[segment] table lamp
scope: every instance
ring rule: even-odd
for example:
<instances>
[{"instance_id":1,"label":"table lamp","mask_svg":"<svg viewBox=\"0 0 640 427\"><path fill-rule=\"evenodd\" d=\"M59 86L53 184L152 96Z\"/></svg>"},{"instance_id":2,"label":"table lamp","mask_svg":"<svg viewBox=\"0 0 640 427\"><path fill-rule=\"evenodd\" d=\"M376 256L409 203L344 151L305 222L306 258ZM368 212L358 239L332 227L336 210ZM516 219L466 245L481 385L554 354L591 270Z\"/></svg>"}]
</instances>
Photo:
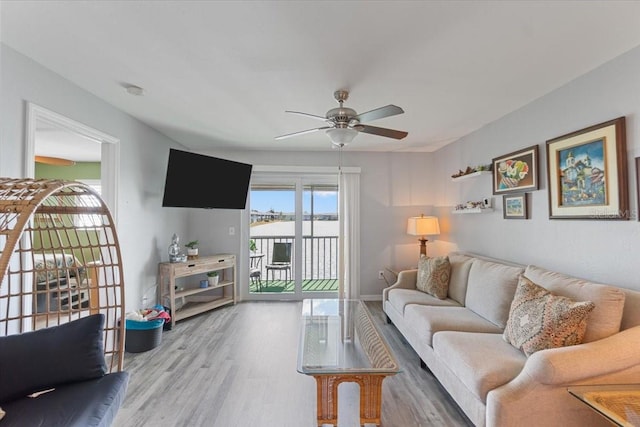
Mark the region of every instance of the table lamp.
<instances>
[{"instance_id":1,"label":"table lamp","mask_svg":"<svg viewBox=\"0 0 640 427\"><path fill-rule=\"evenodd\" d=\"M424 237L427 235L439 235L440 233L438 218L434 216L426 216L422 215L419 217L409 217L407 225L407 234L417 236L421 236L420 240L420 256L426 256L426 243L428 240Z\"/></svg>"}]
</instances>

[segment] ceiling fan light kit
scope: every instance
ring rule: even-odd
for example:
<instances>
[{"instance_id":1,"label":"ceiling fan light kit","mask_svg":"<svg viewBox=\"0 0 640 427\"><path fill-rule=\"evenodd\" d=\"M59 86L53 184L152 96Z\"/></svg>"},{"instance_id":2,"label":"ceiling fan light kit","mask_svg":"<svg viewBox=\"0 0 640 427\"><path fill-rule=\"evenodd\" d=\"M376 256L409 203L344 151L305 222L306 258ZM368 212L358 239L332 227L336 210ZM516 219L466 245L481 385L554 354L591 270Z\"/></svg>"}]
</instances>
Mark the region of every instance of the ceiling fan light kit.
<instances>
[{"instance_id":1,"label":"ceiling fan light kit","mask_svg":"<svg viewBox=\"0 0 640 427\"><path fill-rule=\"evenodd\" d=\"M334 98L339 102L339 107L331 109L326 113L325 117L296 111L286 111L286 112L316 119L324 121L327 125L320 127L278 136L275 139L279 140L310 133L325 129L327 135L335 146L342 147L352 142L359 132L371 134L400 140L407 136L407 132L367 125L361 123L404 113L401 107L393 105L389 105L382 107L360 114L350 108L343 106L344 101L348 100L349 93L345 90L339 90L334 92Z\"/></svg>"},{"instance_id":2,"label":"ceiling fan light kit","mask_svg":"<svg viewBox=\"0 0 640 427\"><path fill-rule=\"evenodd\" d=\"M328 136L333 144L339 146L343 146L348 144L352 142L355 137L358 133L358 131L354 129L348 128L332 128L325 131Z\"/></svg>"}]
</instances>

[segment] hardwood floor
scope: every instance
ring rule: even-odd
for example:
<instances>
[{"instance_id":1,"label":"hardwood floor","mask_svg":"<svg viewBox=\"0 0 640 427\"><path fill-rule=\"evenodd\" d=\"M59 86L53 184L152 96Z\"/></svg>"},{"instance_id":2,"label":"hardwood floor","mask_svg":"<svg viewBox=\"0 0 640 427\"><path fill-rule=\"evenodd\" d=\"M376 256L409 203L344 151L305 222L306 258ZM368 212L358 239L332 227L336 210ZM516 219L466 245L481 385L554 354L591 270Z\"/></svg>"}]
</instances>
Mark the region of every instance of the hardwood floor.
<instances>
[{"instance_id":1,"label":"hardwood floor","mask_svg":"<svg viewBox=\"0 0 640 427\"><path fill-rule=\"evenodd\" d=\"M131 375L126 399L114 423L114 427L171 427L175 426L238 427L315 427L316 403L316 380L296 372L300 310L301 302L245 302L233 306L223 307L177 323L173 330L164 332L160 346L146 353L125 353L125 368ZM394 352L403 371L384 380L383 388L382 423L385 427L473 426L431 374L420 368L418 357L393 326L385 323L380 302L367 302L378 328L383 333ZM339 427L358 427L358 386L353 384L341 384L339 391Z\"/></svg>"}]
</instances>

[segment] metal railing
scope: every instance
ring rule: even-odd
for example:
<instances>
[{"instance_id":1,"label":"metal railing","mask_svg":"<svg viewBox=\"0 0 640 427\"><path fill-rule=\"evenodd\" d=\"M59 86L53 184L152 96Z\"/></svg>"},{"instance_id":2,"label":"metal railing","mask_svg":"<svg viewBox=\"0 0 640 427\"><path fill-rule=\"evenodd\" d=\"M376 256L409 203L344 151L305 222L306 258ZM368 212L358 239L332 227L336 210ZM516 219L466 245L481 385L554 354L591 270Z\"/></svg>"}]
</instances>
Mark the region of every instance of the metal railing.
<instances>
[{"instance_id":1,"label":"metal railing","mask_svg":"<svg viewBox=\"0 0 640 427\"><path fill-rule=\"evenodd\" d=\"M338 279L338 236L325 236L319 237L303 236L302 263L302 280L319 279ZM280 242L290 242L292 245L291 257L292 277L295 277L295 245L293 236L261 236L250 238L255 241L256 247L256 253L260 253L264 255L260 264L262 279L266 279L266 270L265 265L271 263L273 252L273 243Z\"/></svg>"}]
</instances>

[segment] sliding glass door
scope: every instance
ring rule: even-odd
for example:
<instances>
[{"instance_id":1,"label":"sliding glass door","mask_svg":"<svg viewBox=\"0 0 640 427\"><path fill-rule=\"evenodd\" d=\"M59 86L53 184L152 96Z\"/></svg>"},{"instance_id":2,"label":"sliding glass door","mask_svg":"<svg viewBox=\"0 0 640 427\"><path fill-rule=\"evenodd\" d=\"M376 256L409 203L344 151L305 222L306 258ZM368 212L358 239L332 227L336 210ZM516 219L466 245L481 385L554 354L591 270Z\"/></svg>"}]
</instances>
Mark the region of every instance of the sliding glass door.
<instances>
[{"instance_id":1,"label":"sliding glass door","mask_svg":"<svg viewBox=\"0 0 640 427\"><path fill-rule=\"evenodd\" d=\"M335 175L317 175L303 176L264 174L256 173L252 178L250 193L250 205L249 252L250 266L249 295L251 299L292 299L337 297L338 285L338 234L339 228L337 179Z\"/></svg>"}]
</instances>

